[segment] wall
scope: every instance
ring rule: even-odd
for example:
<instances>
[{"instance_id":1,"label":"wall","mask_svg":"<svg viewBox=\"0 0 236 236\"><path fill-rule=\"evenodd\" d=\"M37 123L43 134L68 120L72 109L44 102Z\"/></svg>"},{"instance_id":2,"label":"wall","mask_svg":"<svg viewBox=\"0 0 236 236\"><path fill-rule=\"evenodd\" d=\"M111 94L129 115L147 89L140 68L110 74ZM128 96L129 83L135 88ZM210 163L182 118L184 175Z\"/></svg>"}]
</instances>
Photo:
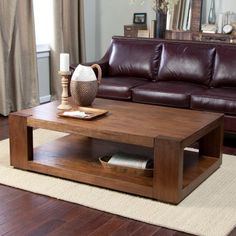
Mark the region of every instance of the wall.
<instances>
[{"instance_id":1,"label":"wall","mask_svg":"<svg viewBox=\"0 0 236 236\"><path fill-rule=\"evenodd\" d=\"M104 54L109 45L112 35L123 35L123 26L126 24L132 24L134 12L147 12L147 24L150 25L151 20L155 19L155 14L152 8L152 0L135 0L136 4L130 4L130 0L84 0L85 4L85 15L86 35L86 39L87 61L93 61L101 58ZM236 5L235 0L215 0L216 13L224 12L228 11L232 11L236 12ZM209 8L211 0L203 0L206 7L205 14L203 11L203 16L206 22L208 16Z\"/></svg>"},{"instance_id":2,"label":"wall","mask_svg":"<svg viewBox=\"0 0 236 236\"><path fill-rule=\"evenodd\" d=\"M219 0L217 1L221 1L222 8L222 12L230 11L231 12L235 12L236 14L236 4L235 0Z\"/></svg>"},{"instance_id":3,"label":"wall","mask_svg":"<svg viewBox=\"0 0 236 236\"><path fill-rule=\"evenodd\" d=\"M110 43L111 39L113 35L124 35L123 27L128 24L132 24L133 20L133 12L142 12L147 13L147 24L150 24L151 20L155 19L154 11L152 9L151 4L152 0L141 1L143 0L136 0L136 4L131 4L129 0L90 0L85 0L85 15L86 37L86 49L87 61L92 61L98 59L102 57L106 51Z\"/></svg>"},{"instance_id":4,"label":"wall","mask_svg":"<svg viewBox=\"0 0 236 236\"><path fill-rule=\"evenodd\" d=\"M99 54L102 55L106 50L108 46L113 35L123 35L124 33L123 27L128 24L132 24L133 18L133 12L144 12L148 13L147 18L147 23L149 24L151 18L150 15L149 10L153 11L150 6L150 1L146 0L142 6L142 1L137 0L136 4L130 4L128 0L99 0L99 17L98 15L99 24L98 26L100 30L100 45L101 45Z\"/></svg>"},{"instance_id":5,"label":"wall","mask_svg":"<svg viewBox=\"0 0 236 236\"><path fill-rule=\"evenodd\" d=\"M96 23L97 13L97 2L99 1L91 0L84 0L84 13L85 31L85 35L86 55L86 61L94 61L97 57L98 59L97 50L97 44L96 40L97 30L98 28Z\"/></svg>"}]
</instances>

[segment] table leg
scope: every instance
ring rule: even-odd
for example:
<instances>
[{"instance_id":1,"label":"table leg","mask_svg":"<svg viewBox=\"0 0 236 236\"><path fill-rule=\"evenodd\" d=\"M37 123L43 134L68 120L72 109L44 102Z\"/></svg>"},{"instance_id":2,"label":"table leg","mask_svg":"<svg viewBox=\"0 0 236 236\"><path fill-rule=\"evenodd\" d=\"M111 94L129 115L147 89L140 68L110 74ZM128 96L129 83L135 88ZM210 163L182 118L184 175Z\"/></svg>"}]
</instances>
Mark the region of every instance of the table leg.
<instances>
[{"instance_id":1,"label":"table leg","mask_svg":"<svg viewBox=\"0 0 236 236\"><path fill-rule=\"evenodd\" d=\"M223 122L221 122L221 125L217 127L209 133L203 137L199 140L199 155L208 156L222 159L223 147Z\"/></svg>"},{"instance_id":2,"label":"table leg","mask_svg":"<svg viewBox=\"0 0 236 236\"><path fill-rule=\"evenodd\" d=\"M183 160L184 154L180 144L177 140L173 140L164 138L155 138L154 157L154 166L153 189L153 198L166 202L174 203L178 203L181 199L181 193L183 178Z\"/></svg>"},{"instance_id":3,"label":"table leg","mask_svg":"<svg viewBox=\"0 0 236 236\"><path fill-rule=\"evenodd\" d=\"M27 164L28 160L32 160L33 158L33 142L32 131L32 127L27 127L27 116L20 114L15 113L9 115L9 128L10 150L10 164L15 167L18 168L23 169L27 169Z\"/></svg>"}]
</instances>

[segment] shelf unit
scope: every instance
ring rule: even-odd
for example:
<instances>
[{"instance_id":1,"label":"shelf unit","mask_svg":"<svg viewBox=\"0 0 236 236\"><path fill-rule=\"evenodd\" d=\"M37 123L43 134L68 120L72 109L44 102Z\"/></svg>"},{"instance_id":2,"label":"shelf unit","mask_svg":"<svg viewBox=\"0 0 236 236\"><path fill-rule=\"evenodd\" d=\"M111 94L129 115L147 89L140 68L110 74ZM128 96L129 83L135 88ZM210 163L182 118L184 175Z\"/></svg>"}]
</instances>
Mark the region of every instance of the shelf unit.
<instances>
[{"instance_id":1,"label":"shelf unit","mask_svg":"<svg viewBox=\"0 0 236 236\"><path fill-rule=\"evenodd\" d=\"M201 30L201 19L202 1L204 0L193 0L192 3L192 13L190 30L189 31L175 30L170 30L166 31L165 37L166 39L179 40L183 40L204 41L219 42L230 43L236 43L236 35L228 34L218 34L211 33L213 34L206 33L202 33Z\"/></svg>"},{"instance_id":2,"label":"shelf unit","mask_svg":"<svg viewBox=\"0 0 236 236\"><path fill-rule=\"evenodd\" d=\"M152 148L143 147L134 145L96 139L75 135L69 135L64 137L43 145L34 149L34 160L29 161L29 170L56 176L60 177L62 176L67 179L82 181L91 184L99 185L113 189L117 189L123 191L125 187L129 186L128 192L136 194L144 195L147 197L152 197L153 192L153 177L140 176L134 173L119 171L103 167L99 161L99 157L106 155L109 153L115 153L121 150L127 150L132 151L132 154L140 155L140 153L146 155L148 154L153 156L153 152ZM184 151L183 181L182 186L183 192L196 179L215 164L218 164L219 160L220 159L206 156L200 156L198 152L188 151ZM107 181L112 179L114 182ZM105 152L104 151L104 146L106 147Z\"/></svg>"},{"instance_id":3,"label":"shelf unit","mask_svg":"<svg viewBox=\"0 0 236 236\"><path fill-rule=\"evenodd\" d=\"M217 34L205 33L197 32L192 34L192 40L201 41L208 41L215 42L232 43L236 43L236 35L227 34L223 34L215 33Z\"/></svg>"},{"instance_id":4,"label":"shelf unit","mask_svg":"<svg viewBox=\"0 0 236 236\"><path fill-rule=\"evenodd\" d=\"M202 4L202 0L192 0L192 9L190 31L176 30L167 30L165 36L166 39L170 39L185 40L193 40L193 32L200 32L201 28L201 14Z\"/></svg>"}]
</instances>

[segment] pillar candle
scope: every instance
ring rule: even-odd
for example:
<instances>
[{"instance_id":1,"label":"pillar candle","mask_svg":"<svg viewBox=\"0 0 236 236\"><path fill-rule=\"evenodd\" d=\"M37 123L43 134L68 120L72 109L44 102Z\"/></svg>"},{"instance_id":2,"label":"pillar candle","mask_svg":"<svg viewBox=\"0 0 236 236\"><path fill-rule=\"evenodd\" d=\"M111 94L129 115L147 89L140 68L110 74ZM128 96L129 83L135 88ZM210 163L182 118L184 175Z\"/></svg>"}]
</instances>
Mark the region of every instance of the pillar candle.
<instances>
[{"instance_id":1,"label":"pillar candle","mask_svg":"<svg viewBox=\"0 0 236 236\"><path fill-rule=\"evenodd\" d=\"M69 71L69 54L67 53L61 53L60 56L60 71L67 72Z\"/></svg>"}]
</instances>

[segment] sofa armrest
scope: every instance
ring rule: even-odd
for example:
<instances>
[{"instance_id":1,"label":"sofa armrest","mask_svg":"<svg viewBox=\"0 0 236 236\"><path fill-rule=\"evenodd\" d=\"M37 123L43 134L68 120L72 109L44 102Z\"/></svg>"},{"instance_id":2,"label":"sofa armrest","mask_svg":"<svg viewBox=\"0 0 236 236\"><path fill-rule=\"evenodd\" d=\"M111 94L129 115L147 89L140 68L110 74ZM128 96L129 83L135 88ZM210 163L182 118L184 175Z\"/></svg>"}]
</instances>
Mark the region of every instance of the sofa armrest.
<instances>
[{"instance_id":1,"label":"sofa armrest","mask_svg":"<svg viewBox=\"0 0 236 236\"><path fill-rule=\"evenodd\" d=\"M82 63L82 65L86 66L90 66L94 64L96 64L100 65L100 66L102 70L102 76L107 76L108 74L109 64L108 60L106 61L107 60L102 60L102 59L98 61L90 62ZM72 73L72 75L74 71L79 64L72 64L71 66L70 64L70 69Z\"/></svg>"},{"instance_id":2,"label":"sofa armrest","mask_svg":"<svg viewBox=\"0 0 236 236\"><path fill-rule=\"evenodd\" d=\"M102 59L98 61L89 62L87 63L83 63L83 65L90 66L94 64L97 64L101 67L102 71L102 75L103 77L108 76L109 66L109 61L107 60ZM94 71L97 73L97 70Z\"/></svg>"},{"instance_id":3,"label":"sofa armrest","mask_svg":"<svg viewBox=\"0 0 236 236\"><path fill-rule=\"evenodd\" d=\"M109 68L109 60L112 49L112 41L108 49L105 54L101 59L97 61L81 63L81 64L86 66L90 66L94 64L96 64L100 65L100 66L102 70L102 75L103 77L108 76ZM72 73L72 75L75 69L78 65L79 64L72 64L71 66L70 64L70 69ZM96 74L96 69L95 72Z\"/></svg>"}]
</instances>

